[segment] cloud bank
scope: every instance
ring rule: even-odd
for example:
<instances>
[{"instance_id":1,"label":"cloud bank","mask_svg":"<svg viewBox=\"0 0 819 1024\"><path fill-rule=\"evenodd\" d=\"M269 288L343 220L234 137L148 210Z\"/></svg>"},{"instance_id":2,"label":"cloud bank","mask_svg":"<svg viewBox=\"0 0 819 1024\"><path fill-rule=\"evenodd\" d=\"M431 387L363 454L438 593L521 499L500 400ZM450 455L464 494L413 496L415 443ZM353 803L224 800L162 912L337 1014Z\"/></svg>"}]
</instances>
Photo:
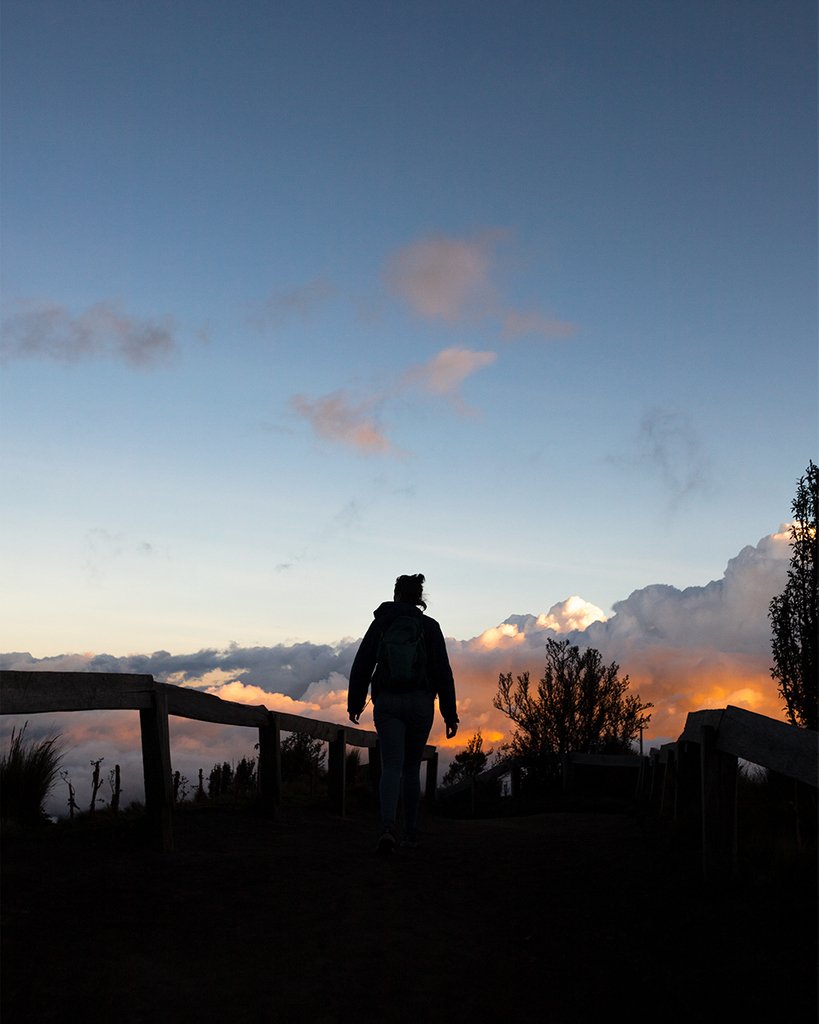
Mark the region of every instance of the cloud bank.
<instances>
[{"instance_id":1,"label":"cloud bank","mask_svg":"<svg viewBox=\"0 0 819 1024\"><path fill-rule=\"evenodd\" d=\"M600 650L606 662L616 661L642 699L654 703L652 722L645 738L646 746L675 739L689 711L732 704L775 718L783 718L782 703L770 674L770 629L767 613L769 602L784 587L790 552L787 525L779 531L740 551L720 579L682 590L662 583L639 589L615 605L611 617L576 594L551 606L545 613L515 614L468 640L447 639L458 694L461 729L455 740L447 741L438 716L430 740L442 748L444 764L479 727L489 745L500 743L509 732L507 720L491 706L499 672L530 672L535 680L542 670L546 639L557 637ZM159 680L204 691L228 699L341 723L346 722L346 692L350 669L360 638L341 640L335 645L303 643L268 647L209 649L177 656L164 651L118 658L100 654L69 654L40 660L26 653L0 653L0 669L98 671L149 673ZM41 736L52 726L63 731L80 752L79 764L87 757L133 758L140 779L138 727L129 713L63 715L55 725L48 716L32 716L31 727ZM173 720L174 754L190 776L199 766L208 770L220 757L251 755L253 739L244 730ZM371 729L370 709L366 711L362 724ZM6 735L12 724L7 717L0 723Z\"/></svg>"}]
</instances>

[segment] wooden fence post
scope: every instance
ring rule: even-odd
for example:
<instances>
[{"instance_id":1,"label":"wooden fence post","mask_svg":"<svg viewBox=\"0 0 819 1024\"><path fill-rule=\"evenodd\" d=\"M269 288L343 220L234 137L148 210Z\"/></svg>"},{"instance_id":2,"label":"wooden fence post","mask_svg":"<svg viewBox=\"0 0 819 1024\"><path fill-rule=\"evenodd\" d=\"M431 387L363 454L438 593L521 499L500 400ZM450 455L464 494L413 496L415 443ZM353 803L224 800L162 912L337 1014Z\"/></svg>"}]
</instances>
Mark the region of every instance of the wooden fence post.
<instances>
[{"instance_id":1,"label":"wooden fence post","mask_svg":"<svg viewBox=\"0 0 819 1024\"><path fill-rule=\"evenodd\" d=\"M436 800L437 790L438 760L438 753L437 750L432 756L426 760L425 799L431 803Z\"/></svg>"},{"instance_id":2,"label":"wooden fence post","mask_svg":"<svg viewBox=\"0 0 819 1024\"><path fill-rule=\"evenodd\" d=\"M335 738L329 741L329 792L331 806L341 816L345 816L346 806L346 741L345 728L341 727L337 730Z\"/></svg>"},{"instance_id":3,"label":"wooden fence post","mask_svg":"<svg viewBox=\"0 0 819 1024\"><path fill-rule=\"evenodd\" d=\"M510 781L510 794L513 799L520 797L521 787L521 767L519 762L516 759L511 766Z\"/></svg>"},{"instance_id":4,"label":"wooden fence post","mask_svg":"<svg viewBox=\"0 0 819 1024\"><path fill-rule=\"evenodd\" d=\"M152 696L152 706L139 710L142 748L146 814L161 849L168 852L173 849L171 768L167 695L162 685L157 685Z\"/></svg>"},{"instance_id":5,"label":"wooden fence post","mask_svg":"<svg viewBox=\"0 0 819 1024\"><path fill-rule=\"evenodd\" d=\"M797 799L797 782L778 772L769 771L767 787L768 799L768 818L767 827L770 833L772 842L772 856L777 866L785 863L800 846L800 826Z\"/></svg>"},{"instance_id":6,"label":"wooden fence post","mask_svg":"<svg viewBox=\"0 0 819 1024\"><path fill-rule=\"evenodd\" d=\"M368 762L370 782L376 794L378 794L381 772L381 751L379 743L377 741L374 746L368 748Z\"/></svg>"},{"instance_id":7,"label":"wooden fence post","mask_svg":"<svg viewBox=\"0 0 819 1024\"><path fill-rule=\"evenodd\" d=\"M258 770L260 806L263 814L274 817L281 804L282 790L281 765L281 748L279 715L275 712L269 712L267 724L259 728L259 765Z\"/></svg>"},{"instance_id":8,"label":"wooden fence post","mask_svg":"<svg viewBox=\"0 0 819 1024\"><path fill-rule=\"evenodd\" d=\"M561 767L561 788L564 796L568 795L572 787L573 777L574 771L572 761L571 754L567 753L562 753L559 758Z\"/></svg>"},{"instance_id":9,"label":"wooden fence post","mask_svg":"<svg viewBox=\"0 0 819 1024\"><path fill-rule=\"evenodd\" d=\"M677 744L674 817L679 822L685 822L693 817L700 801L701 781L700 777L701 771L699 751L695 748L699 745L686 741L682 741Z\"/></svg>"},{"instance_id":10,"label":"wooden fence post","mask_svg":"<svg viewBox=\"0 0 819 1024\"><path fill-rule=\"evenodd\" d=\"M731 873L736 869L737 853L737 757L717 751L717 730L711 725L702 725L701 730L701 767L702 845L703 872L706 879L711 880Z\"/></svg>"},{"instance_id":11,"label":"wooden fence post","mask_svg":"<svg viewBox=\"0 0 819 1024\"><path fill-rule=\"evenodd\" d=\"M675 800L677 765L676 749L669 747L665 753L666 758L663 768L660 801L660 814L673 815L675 806Z\"/></svg>"},{"instance_id":12,"label":"wooden fence post","mask_svg":"<svg viewBox=\"0 0 819 1024\"><path fill-rule=\"evenodd\" d=\"M649 756L649 787L648 798L650 806L653 808L657 807L661 801L662 788L661 784L663 773L663 766L660 760L660 752L652 750Z\"/></svg>"}]
</instances>

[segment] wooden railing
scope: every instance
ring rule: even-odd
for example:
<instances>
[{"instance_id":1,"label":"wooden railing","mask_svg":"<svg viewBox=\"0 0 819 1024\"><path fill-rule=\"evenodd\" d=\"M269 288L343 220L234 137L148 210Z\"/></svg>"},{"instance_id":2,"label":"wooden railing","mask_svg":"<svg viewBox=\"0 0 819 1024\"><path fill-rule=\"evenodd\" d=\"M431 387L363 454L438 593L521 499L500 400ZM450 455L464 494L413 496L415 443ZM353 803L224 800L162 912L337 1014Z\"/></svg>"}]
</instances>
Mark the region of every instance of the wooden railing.
<instances>
[{"instance_id":1,"label":"wooden railing","mask_svg":"<svg viewBox=\"0 0 819 1024\"><path fill-rule=\"evenodd\" d=\"M737 795L738 765L740 759L767 769L775 786L783 779L797 786L815 790L819 782L819 734L729 705L724 709L690 712L678 741L651 750L648 756L568 753L559 756L562 792L570 796L574 791L576 770L629 770L634 780L633 796L655 808L660 816L695 819L701 826L702 871L709 880L736 870L738 845ZM509 775L513 797L519 789L521 764L516 758L508 758L472 778L439 791L443 800L470 795L474 812L480 787Z\"/></svg>"},{"instance_id":2,"label":"wooden railing","mask_svg":"<svg viewBox=\"0 0 819 1024\"><path fill-rule=\"evenodd\" d=\"M146 810L163 849L173 848L171 812L173 804L169 716L257 729L259 738L257 775L261 808L273 816L282 801L281 758L281 732L299 732L329 743L329 793L332 806L343 816L346 798L346 747L367 748L374 775L378 773L379 757L375 732L229 701L191 689L159 683L150 675L101 673L0 671L0 715L103 710L138 710L141 734ZM604 755L568 755L564 765L564 787L570 784L572 765L595 764L636 769L637 793L656 803L660 814L681 815L700 812L703 872L709 878L735 869L737 854L737 777L739 759L767 768L775 776L815 789L819 781L819 734L732 706L689 713L679 740L651 750L649 756L612 758ZM435 746L426 746L426 798L436 798L438 757ZM511 760L478 777L478 782L510 772L516 789L516 766Z\"/></svg>"},{"instance_id":3,"label":"wooden railing","mask_svg":"<svg viewBox=\"0 0 819 1024\"><path fill-rule=\"evenodd\" d=\"M731 873L736 869L738 848L737 811L737 780L739 759L766 768L774 779L789 780L794 787L808 787L814 791L819 783L819 734L733 706L722 709L690 712L678 741L650 750L651 777L661 813L681 817L699 812L702 840L701 844L703 874L709 879Z\"/></svg>"},{"instance_id":4,"label":"wooden railing","mask_svg":"<svg viewBox=\"0 0 819 1024\"><path fill-rule=\"evenodd\" d=\"M159 845L167 851L173 848L172 813L173 803L169 716L257 729L259 738L257 775L259 803L264 812L274 815L282 800L281 757L281 732L298 732L329 743L328 780L331 805L343 817L346 805L346 747L366 748L375 777L379 771L378 736L372 731L270 710L261 705L245 705L187 688L157 682L151 675L103 673L43 672L4 670L0 672L0 714L29 714L82 711L129 710L139 711L146 811L155 828ZM426 798L434 798L437 785L438 755L435 746L426 746Z\"/></svg>"}]
</instances>

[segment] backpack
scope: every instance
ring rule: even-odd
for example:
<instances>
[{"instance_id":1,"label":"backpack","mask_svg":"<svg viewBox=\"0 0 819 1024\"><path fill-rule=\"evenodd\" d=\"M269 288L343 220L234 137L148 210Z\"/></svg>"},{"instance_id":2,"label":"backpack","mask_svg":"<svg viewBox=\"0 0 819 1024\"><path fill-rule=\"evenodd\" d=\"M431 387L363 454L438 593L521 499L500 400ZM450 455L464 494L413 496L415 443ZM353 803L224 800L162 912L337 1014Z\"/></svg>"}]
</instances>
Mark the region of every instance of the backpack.
<instances>
[{"instance_id":1,"label":"backpack","mask_svg":"<svg viewBox=\"0 0 819 1024\"><path fill-rule=\"evenodd\" d=\"M377 660L379 667L379 681L384 691L404 693L425 688L426 675L426 657L423 622L421 616L399 615L389 623L382 634L379 644Z\"/></svg>"}]
</instances>

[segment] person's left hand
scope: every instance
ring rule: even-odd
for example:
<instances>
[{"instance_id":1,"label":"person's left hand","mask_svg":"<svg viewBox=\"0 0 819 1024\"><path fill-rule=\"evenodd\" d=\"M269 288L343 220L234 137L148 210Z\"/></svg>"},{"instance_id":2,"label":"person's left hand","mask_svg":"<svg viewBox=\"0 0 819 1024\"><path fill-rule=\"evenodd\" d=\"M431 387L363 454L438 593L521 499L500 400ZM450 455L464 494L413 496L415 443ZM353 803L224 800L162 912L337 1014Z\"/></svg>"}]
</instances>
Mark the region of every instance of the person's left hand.
<instances>
[{"instance_id":1,"label":"person's left hand","mask_svg":"<svg viewBox=\"0 0 819 1024\"><path fill-rule=\"evenodd\" d=\"M446 738L448 739L452 738L457 734L458 728L458 721L450 723L446 723Z\"/></svg>"},{"instance_id":2,"label":"person's left hand","mask_svg":"<svg viewBox=\"0 0 819 1024\"><path fill-rule=\"evenodd\" d=\"M362 712L360 711L356 713L349 712L349 719L353 724L358 725L359 723L360 716Z\"/></svg>"}]
</instances>

